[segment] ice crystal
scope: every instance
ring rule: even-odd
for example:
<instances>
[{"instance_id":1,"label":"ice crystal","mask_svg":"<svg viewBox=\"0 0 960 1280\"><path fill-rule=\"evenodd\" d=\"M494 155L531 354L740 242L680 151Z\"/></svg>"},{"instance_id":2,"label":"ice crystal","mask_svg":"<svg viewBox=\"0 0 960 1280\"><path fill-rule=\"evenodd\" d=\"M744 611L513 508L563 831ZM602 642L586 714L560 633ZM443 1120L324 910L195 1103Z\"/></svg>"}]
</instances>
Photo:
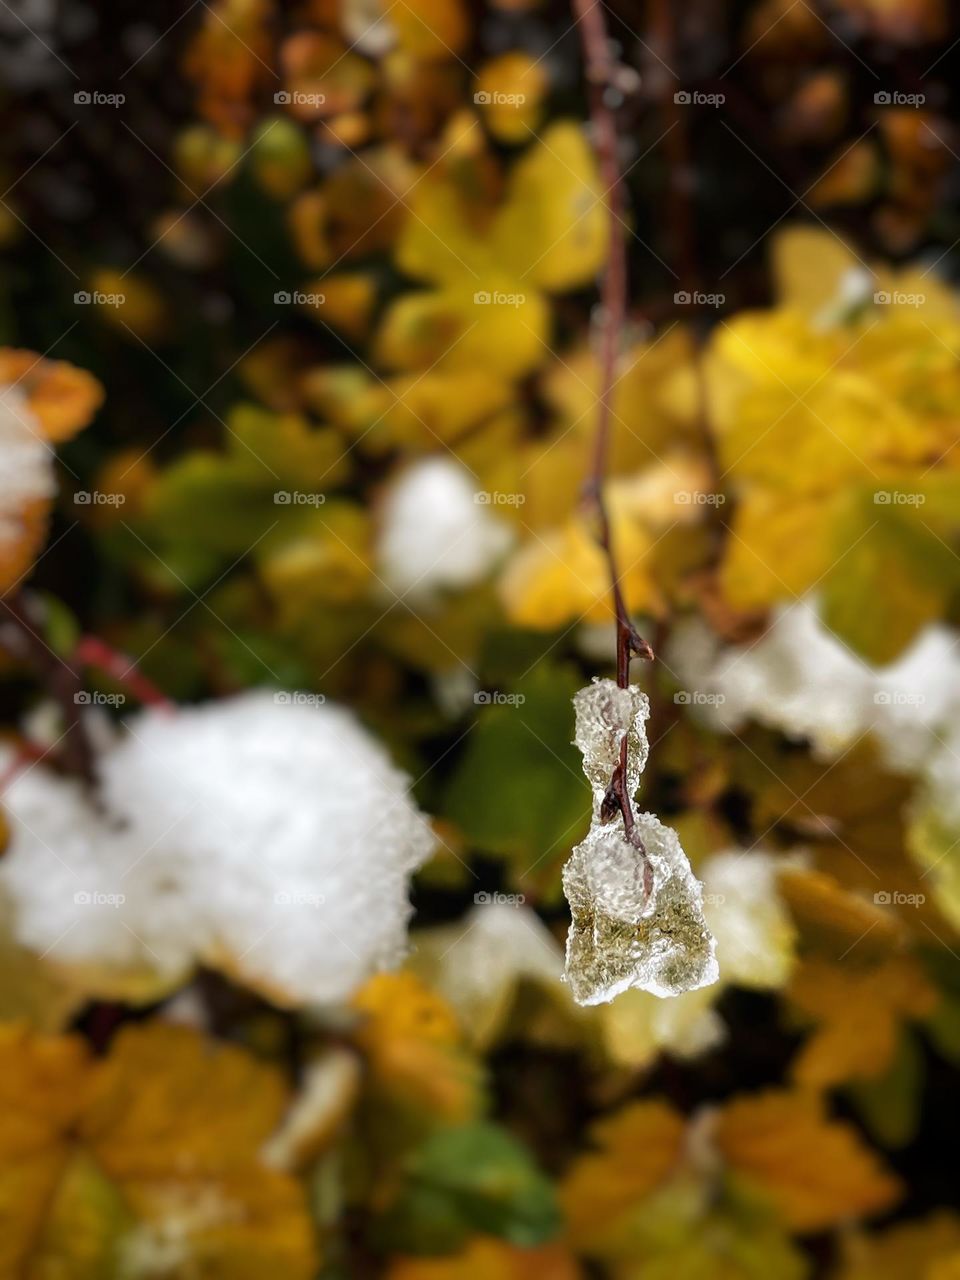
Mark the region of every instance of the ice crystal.
<instances>
[{"instance_id":1,"label":"ice crystal","mask_svg":"<svg viewBox=\"0 0 960 1280\"><path fill-rule=\"evenodd\" d=\"M566 976L577 1004L589 1005L607 1002L633 986L665 998L705 986L718 980L715 944L703 916L702 887L693 875L676 833L649 813L636 814L632 833L628 837L621 814L604 823L600 811L627 736L627 794L632 800L649 753L644 726L650 709L646 696L633 686L622 690L611 680L597 680L576 695L576 743L584 755L583 768L593 790L593 819L587 836L574 849L563 871L563 885L571 910L571 924L567 939Z\"/></svg>"},{"instance_id":2,"label":"ice crystal","mask_svg":"<svg viewBox=\"0 0 960 1280\"><path fill-rule=\"evenodd\" d=\"M627 790L632 797L638 787L641 774L646 764L648 752L645 724L649 716L649 699L636 685L621 689L614 681L595 679L591 685L579 691L574 697L576 720L575 743L583 755L583 768L593 790L594 817L597 818L615 768L619 764L624 733L628 735L627 766Z\"/></svg>"}]
</instances>

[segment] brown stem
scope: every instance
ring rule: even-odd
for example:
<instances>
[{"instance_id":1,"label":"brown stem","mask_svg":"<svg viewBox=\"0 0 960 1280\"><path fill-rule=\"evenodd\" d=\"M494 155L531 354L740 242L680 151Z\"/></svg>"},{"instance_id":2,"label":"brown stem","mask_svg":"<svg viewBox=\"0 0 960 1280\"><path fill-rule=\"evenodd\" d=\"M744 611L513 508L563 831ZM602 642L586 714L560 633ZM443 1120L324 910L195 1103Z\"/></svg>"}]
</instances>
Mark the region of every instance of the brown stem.
<instances>
[{"instance_id":1,"label":"brown stem","mask_svg":"<svg viewBox=\"0 0 960 1280\"><path fill-rule=\"evenodd\" d=\"M608 257L603 279L599 409L590 475L585 487L585 496L594 506L598 527L598 540L609 566L616 622L617 650L617 685L628 687L631 656L653 659L653 650L632 625L623 595L603 487L608 468L611 430L611 404L618 353L627 313L628 276L624 194L618 155L616 120L605 94L618 80L618 66L612 55L601 0L572 0L581 37L590 102L590 114L609 223ZM610 816L620 808L626 836L644 853L635 825L631 798L627 792L627 734L621 745L620 762L613 775L602 812Z\"/></svg>"}]
</instances>

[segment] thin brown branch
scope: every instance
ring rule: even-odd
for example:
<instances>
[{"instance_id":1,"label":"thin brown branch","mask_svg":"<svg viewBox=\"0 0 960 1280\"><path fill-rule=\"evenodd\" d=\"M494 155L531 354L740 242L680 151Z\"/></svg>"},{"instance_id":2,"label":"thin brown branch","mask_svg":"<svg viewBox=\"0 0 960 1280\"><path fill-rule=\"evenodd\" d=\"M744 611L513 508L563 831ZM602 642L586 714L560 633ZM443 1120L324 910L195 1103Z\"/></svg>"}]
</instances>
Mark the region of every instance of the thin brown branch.
<instances>
[{"instance_id":1,"label":"thin brown branch","mask_svg":"<svg viewBox=\"0 0 960 1280\"><path fill-rule=\"evenodd\" d=\"M629 684L630 662L633 655L653 659L653 651L631 623L623 594L604 489L609 460L612 411L611 402L619 352L627 315L628 275L624 192L619 160L616 120L607 95L618 83L621 69L613 57L601 0L572 0L580 33L589 89L591 123L608 214L609 235L608 254L601 291L602 307L598 415L590 475L584 493L595 509L599 541L609 566L616 624L617 650L617 684L625 689ZM632 799L627 792L627 738L624 734L619 764L613 774L601 814L608 819L619 809L623 818L625 834L643 852L643 844L635 828Z\"/></svg>"}]
</instances>

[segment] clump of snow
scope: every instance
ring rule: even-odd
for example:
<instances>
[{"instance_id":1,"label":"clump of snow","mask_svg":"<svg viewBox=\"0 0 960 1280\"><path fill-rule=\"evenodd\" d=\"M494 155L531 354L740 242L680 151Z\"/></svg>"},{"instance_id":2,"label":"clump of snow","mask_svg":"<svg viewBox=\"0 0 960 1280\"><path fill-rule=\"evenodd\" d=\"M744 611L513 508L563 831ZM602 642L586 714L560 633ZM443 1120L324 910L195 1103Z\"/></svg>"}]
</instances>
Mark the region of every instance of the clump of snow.
<instances>
[{"instance_id":1,"label":"clump of snow","mask_svg":"<svg viewBox=\"0 0 960 1280\"><path fill-rule=\"evenodd\" d=\"M25 509L35 502L51 498L56 490L52 461L53 452L43 438L39 424L31 412L25 396L13 385L0 389L0 545L16 540L22 531L22 518Z\"/></svg>"},{"instance_id":2,"label":"clump of snow","mask_svg":"<svg viewBox=\"0 0 960 1280\"><path fill-rule=\"evenodd\" d=\"M451 457L430 457L406 467L393 481L384 501L377 550L379 572L389 588L397 594L419 602L431 601L440 591L464 589L483 579L507 550L512 540L511 527L494 513L470 473Z\"/></svg>"},{"instance_id":3,"label":"clump of snow","mask_svg":"<svg viewBox=\"0 0 960 1280\"><path fill-rule=\"evenodd\" d=\"M433 849L431 829L410 798L407 778L351 713L330 704L309 705L266 691L255 691L174 714L150 709L133 718L126 735L100 759L100 792L91 805L78 786L37 765L13 780L4 798L13 834L0 876L15 901L21 942L56 959L81 964L145 967L172 976L199 959L223 968L281 1001L305 1003L346 1000L371 972L397 963L405 951L409 877Z\"/></svg>"},{"instance_id":4,"label":"clump of snow","mask_svg":"<svg viewBox=\"0 0 960 1280\"><path fill-rule=\"evenodd\" d=\"M890 768L910 771L918 769L935 744L937 731L948 723L960 705L960 646L953 631L939 624L929 626L897 661L881 669L872 669L822 624L814 601L804 600L776 612L768 629L755 643L722 646L703 623L695 619L677 629L666 656L695 713L718 729L735 732L750 718L793 737L808 739L818 757L830 759L867 732L873 733Z\"/></svg>"},{"instance_id":5,"label":"clump of snow","mask_svg":"<svg viewBox=\"0 0 960 1280\"><path fill-rule=\"evenodd\" d=\"M760 990L778 989L787 981L794 961L796 934L789 911L779 892L778 873L785 860L759 851L730 850L711 855L702 865L705 916L717 942L717 951L725 984Z\"/></svg>"},{"instance_id":6,"label":"clump of snow","mask_svg":"<svg viewBox=\"0 0 960 1280\"><path fill-rule=\"evenodd\" d=\"M488 1044L506 1018L521 979L559 990L563 971L563 951L536 912L521 902L495 901L477 903L459 922L413 933L415 948L410 962L459 1015L462 1024L476 1043Z\"/></svg>"},{"instance_id":7,"label":"clump of snow","mask_svg":"<svg viewBox=\"0 0 960 1280\"><path fill-rule=\"evenodd\" d=\"M676 833L647 812L635 815L634 837L628 837L621 813L604 823L600 810L625 737L627 744L627 794L632 799L648 754L645 723L650 711L647 697L636 688L620 689L612 680L596 680L575 696L576 742L584 755L583 769L593 788L593 815L590 829L563 869L563 885L572 913L567 941L566 976L575 1000L582 1005L604 1003L633 987L666 998L716 982L718 974L714 940L705 923L701 886L693 875Z\"/></svg>"}]
</instances>

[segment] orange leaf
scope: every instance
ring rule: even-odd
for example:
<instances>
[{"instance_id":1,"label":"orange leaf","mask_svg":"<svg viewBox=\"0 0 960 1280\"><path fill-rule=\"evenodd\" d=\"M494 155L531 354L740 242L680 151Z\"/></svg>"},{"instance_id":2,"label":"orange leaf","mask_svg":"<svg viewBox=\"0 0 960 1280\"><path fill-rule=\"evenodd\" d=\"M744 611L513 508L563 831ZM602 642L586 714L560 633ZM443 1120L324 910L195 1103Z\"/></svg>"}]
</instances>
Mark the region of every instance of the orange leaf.
<instances>
[{"instance_id":1,"label":"orange leaf","mask_svg":"<svg viewBox=\"0 0 960 1280\"><path fill-rule=\"evenodd\" d=\"M823 1098L808 1093L772 1090L735 1099L718 1114L714 1141L733 1171L751 1182L774 1203L789 1229L799 1232L819 1231L850 1219L883 1211L896 1202L902 1192L899 1184L849 1124L827 1118Z\"/></svg>"}]
</instances>

